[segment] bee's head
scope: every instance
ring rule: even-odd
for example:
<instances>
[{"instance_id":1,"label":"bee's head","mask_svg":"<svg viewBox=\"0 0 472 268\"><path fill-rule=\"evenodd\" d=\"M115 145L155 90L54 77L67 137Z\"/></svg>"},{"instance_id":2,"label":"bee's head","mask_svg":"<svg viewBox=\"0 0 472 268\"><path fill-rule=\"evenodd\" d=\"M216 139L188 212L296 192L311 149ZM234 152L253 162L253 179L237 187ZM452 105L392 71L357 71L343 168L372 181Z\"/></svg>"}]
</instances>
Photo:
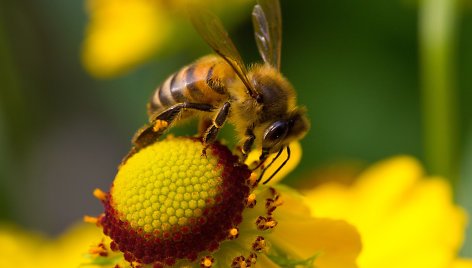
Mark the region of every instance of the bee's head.
<instances>
[{"instance_id":1,"label":"bee's head","mask_svg":"<svg viewBox=\"0 0 472 268\"><path fill-rule=\"evenodd\" d=\"M271 154L278 151L284 147L288 146L291 141L298 140L304 137L310 126L310 124L307 118L305 113L305 109L296 108L296 109L289 113L286 118L282 118L278 120L273 122L267 127L263 133L262 142L262 149L263 155Z\"/></svg>"}]
</instances>

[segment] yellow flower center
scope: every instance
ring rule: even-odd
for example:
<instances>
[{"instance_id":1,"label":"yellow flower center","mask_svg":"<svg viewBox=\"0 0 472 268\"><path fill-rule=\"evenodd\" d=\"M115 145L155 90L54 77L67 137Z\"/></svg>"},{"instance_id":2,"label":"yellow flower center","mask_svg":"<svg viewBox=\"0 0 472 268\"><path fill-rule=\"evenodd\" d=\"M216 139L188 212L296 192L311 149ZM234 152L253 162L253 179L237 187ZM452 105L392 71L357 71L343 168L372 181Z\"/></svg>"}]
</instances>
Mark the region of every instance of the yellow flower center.
<instances>
[{"instance_id":1,"label":"yellow flower center","mask_svg":"<svg viewBox=\"0 0 472 268\"><path fill-rule=\"evenodd\" d=\"M111 192L114 207L118 213L120 220L128 222L133 229L141 229L145 232L160 237L168 235L172 228L189 226L196 219L202 221L207 220L202 216L205 208L213 206L221 200L221 190L223 182L222 174L223 166L217 166L218 159L211 154L207 157L201 157L201 146L195 146L196 142L189 139L181 141L171 138L147 149L147 152L139 154L124 165L117 175Z\"/></svg>"}]
</instances>

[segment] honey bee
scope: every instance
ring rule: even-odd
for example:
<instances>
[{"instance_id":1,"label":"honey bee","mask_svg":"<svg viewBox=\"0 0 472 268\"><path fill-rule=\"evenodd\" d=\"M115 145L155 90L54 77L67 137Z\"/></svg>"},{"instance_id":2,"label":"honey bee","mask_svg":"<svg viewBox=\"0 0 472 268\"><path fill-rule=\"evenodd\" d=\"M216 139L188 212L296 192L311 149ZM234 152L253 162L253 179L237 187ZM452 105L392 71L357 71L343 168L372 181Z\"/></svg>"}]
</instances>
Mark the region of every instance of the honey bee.
<instances>
[{"instance_id":1,"label":"honey bee","mask_svg":"<svg viewBox=\"0 0 472 268\"><path fill-rule=\"evenodd\" d=\"M186 118L198 117L200 121L200 132L204 144L210 144L215 141L219 131L226 122L234 125L240 139L241 157L243 162L254 146L262 150L259 160L262 165L271 153L278 153L276 159L286 147L288 157L279 169L287 162L290 155L289 143L304 137L309 128L309 122L305 114L305 109L297 107L295 90L289 82L280 72L280 66L282 33L280 4L278 0L259 0L253 9L252 16L257 47L264 62L263 64L255 64L247 70L239 53L221 22L214 14L206 10L196 8L190 15L192 25L217 55L208 55L183 68L166 79L162 85L155 90L148 104L149 123L137 131L132 141L134 146L128 157L157 140L167 129ZM273 175L263 183L271 179Z\"/></svg>"}]
</instances>

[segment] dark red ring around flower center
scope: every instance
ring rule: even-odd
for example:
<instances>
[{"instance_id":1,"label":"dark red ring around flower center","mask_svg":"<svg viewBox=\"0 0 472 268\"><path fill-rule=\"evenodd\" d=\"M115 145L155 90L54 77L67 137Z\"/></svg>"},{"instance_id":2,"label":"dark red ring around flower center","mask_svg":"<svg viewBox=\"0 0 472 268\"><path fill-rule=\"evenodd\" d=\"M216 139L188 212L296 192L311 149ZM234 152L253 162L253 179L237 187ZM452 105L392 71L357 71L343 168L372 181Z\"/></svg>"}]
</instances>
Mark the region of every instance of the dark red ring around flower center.
<instances>
[{"instance_id":1,"label":"dark red ring around flower center","mask_svg":"<svg viewBox=\"0 0 472 268\"><path fill-rule=\"evenodd\" d=\"M117 212L113 206L113 198L109 193L104 201L105 213L100 222L103 227L103 232L113 240L112 247L123 252L126 260L130 262L136 262L144 264L157 263L172 265L179 259L187 259L194 262L201 251L215 251L219 246L220 242L227 238L229 230L239 224L242 220L242 212L244 208L244 202L249 194L250 190L246 183L251 173L245 165L235 165L238 161L238 157L234 156L225 146L215 143L208 148L218 159L218 165L223 167L222 175L223 180L219 194L215 198L215 203L210 207L205 208L200 218L192 219L191 224L184 226L175 226L168 232L164 233L158 237L145 232L141 229L133 230L128 222L120 220Z\"/></svg>"}]
</instances>

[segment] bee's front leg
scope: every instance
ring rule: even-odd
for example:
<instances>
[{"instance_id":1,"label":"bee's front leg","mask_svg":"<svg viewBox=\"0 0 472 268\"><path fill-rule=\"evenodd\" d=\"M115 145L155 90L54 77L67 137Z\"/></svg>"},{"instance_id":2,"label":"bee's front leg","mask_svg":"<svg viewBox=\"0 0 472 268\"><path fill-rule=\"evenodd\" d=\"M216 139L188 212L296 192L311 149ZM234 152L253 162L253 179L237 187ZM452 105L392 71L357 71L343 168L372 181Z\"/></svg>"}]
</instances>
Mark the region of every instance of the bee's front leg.
<instances>
[{"instance_id":1,"label":"bee's front leg","mask_svg":"<svg viewBox=\"0 0 472 268\"><path fill-rule=\"evenodd\" d=\"M206 151L207 145L213 143L216 139L218 133L221 128L224 124L228 117L230 110L231 104L227 100L222 106L215 117L212 122L212 124L206 131L203 137L204 148L202 151L202 155L204 156L206 155Z\"/></svg>"}]
</instances>

